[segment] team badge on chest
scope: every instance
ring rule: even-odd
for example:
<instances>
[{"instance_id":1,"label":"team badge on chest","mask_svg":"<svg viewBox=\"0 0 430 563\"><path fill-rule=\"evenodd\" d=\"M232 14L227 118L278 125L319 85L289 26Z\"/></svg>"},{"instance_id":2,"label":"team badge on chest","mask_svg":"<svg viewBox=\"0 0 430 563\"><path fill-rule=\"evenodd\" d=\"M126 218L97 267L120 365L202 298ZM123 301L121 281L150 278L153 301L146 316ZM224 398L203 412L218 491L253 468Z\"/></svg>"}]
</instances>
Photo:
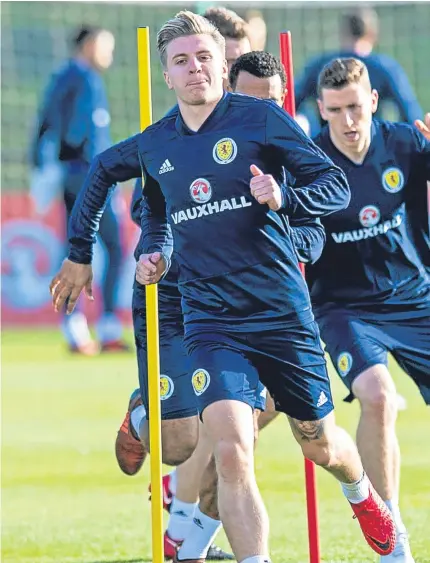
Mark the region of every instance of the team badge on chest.
<instances>
[{"instance_id":1,"label":"team badge on chest","mask_svg":"<svg viewBox=\"0 0 430 563\"><path fill-rule=\"evenodd\" d=\"M228 164L232 162L236 158L237 152L237 146L234 140L230 138L223 138L216 143L213 149L213 157L216 162L220 164Z\"/></svg>"},{"instance_id":2,"label":"team badge on chest","mask_svg":"<svg viewBox=\"0 0 430 563\"><path fill-rule=\"evenodd\" d=\"M390 167L383 172L382 177L382 183L385 190L390 193L396 193L400 191L404 186L404 176L402 172L399 168L395 167Z\"/></svg>"}]
</instances>

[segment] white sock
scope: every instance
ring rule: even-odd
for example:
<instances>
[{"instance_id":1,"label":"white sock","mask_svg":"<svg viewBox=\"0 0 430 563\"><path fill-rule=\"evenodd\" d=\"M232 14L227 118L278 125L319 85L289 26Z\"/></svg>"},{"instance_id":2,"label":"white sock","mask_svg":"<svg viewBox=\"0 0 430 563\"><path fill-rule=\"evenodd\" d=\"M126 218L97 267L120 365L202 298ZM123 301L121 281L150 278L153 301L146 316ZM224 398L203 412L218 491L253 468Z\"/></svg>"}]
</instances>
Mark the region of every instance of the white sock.
<instances>
[{"instance_id":1,"label":"white sock","mask_svg":"<svg viewBox=\"0 0 430 563\"><path fill-rule=\"evenodd\" d=\"M170 479L169 488L171 493L175 496L176 494L177 484L177 480L176 469L174 469L174 470L170 472Z\"/></svg>"},{"instance_id":2,"label":"white sock","mask_svg":"<svg viewBox=\"0 0 430 563\"><path fill-rule=\"evenodd\" d=\"M215 520L204 514L200 510L197 505L191 527L178 553L178 559L205 559L208 551L217 533L222 525L219 520Z\"/></svg>"},{"instance_id":3,"label":"white sock","mask_svg":"<svg viewBox=\"0 0 430 563\"><path fill-rule=\"evenodd\" d=\"M385 503L389 509L393 517L398 532L406 532L406 528L402 520L398 503L395 499L390 499L392 500L386 500Z\"/></svg>"},{"instance_id":4,"label":"white sock","mask_svg":"<svg viewBox=\"0 0 430 563\"><path fill-rule=\"evenodd\" d=\"M91 341L91 336L88 325L86 316L81 311L75 311L69 316L64 316L62 320L62 330L68 344L71 345L83 345Z\"/></svg>"},{"instance_id":5,"label":"white sock","mask_svg":"<svg viewBox=\"0 0 430 563\"><path fill-rule=\"evenodd\" d=\"M188 503L181 501L175 496L174 496L171 504L170 513L167 530L169 537L174 540L179 541L184 540L187 536L192 523L194 514L197 507L197 503Z\"/></svg>"},{"instance_id":6,"label":"white sock","mask_svg":"<svg viewBox=\"0 0 430 563\"><path fill-rule=\"evenodd\" d=\"M353 483L341 483L342 490L346 498L353 504L357 504L365 500L369 497L369 489L370 483L367 476L363 471L363 476L357 481Z\"/></svg>"},{"instance_id":7,"label":"white sock","mask_svg":"<svg viewBox=\"0 0 430 563\"><path fill-rule=\"evenodd\" d=\"M146 410L144 406L140 405L133 410L130 415L130 419L133 429L138 437L139 435L140 437L140 426L143 420L146 419Z\"/></svg>"},{"instance_id":8,"label":"white sock","mask_svg":"<svg viewBox=\"0 0 430 563\"><path fill-rule=\"evenodd\" d=\"M269 556L257 555L256 556L252 556L245 559L240 562L242 563L271 563L270 560Z\"/></svg>"}]
</instances>

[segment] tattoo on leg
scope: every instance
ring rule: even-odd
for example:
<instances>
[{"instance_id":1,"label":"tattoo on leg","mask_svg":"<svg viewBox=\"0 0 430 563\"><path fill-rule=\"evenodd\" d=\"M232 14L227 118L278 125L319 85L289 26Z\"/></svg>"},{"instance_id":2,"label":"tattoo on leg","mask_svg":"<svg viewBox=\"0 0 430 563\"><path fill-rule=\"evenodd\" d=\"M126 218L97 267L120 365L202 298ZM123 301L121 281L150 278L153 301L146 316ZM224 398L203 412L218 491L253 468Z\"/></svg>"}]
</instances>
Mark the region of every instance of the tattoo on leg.
<instances>
[{"instance_id":1,"label":"tattoo on leg","mask_svg":"<svg viewBox=\"0 0 430 563\"><path fill-rule=\"evenodd\" d=\"M311 441L320 439L323 435L325 430L324 423L324 419L320 420L312 421L302 421L289 417L288 417L291 428L297 439L300 441L310 442Z\"/></svg>"}]
</instances>

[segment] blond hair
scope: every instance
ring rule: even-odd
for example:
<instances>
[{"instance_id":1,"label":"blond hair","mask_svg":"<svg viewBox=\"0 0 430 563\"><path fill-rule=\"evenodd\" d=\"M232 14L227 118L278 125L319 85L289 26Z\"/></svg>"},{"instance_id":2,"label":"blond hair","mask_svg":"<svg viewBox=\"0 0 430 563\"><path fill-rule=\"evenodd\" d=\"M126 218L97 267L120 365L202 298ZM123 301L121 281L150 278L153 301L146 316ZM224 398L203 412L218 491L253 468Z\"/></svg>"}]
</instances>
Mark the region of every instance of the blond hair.
<instances>
[{"instance_id":1,"label":"blond hair","mask_svg":"<svg viewBox=\"0 0 430 563\"><path fill-rule=\"evenodd\" d=\"M208 35L212 37L222 52L225 57L225 40L216 27L204 17L189 11L184 10L176 14L175 17L167 21L160 30L157 35L157 48L162 65L166 68L167 56L166 52L168 44L175 39L186 36L199 35Z\"/></svg>"},{"instance_id":2,"label":"blond hair","mask_svg":"<svg viewBox=\"0 0 430 563\"><path fill-rule=\"evenodd\" d=\"M339 90L351 84L361 83L371 88L368 70L365 64L360 60L353 58L339 58L333 60L324 66L319 75L317 89L319 98L321 98L323 89L332 89Z\"/></svg>"},{"instance_id":3,"label":"blond hair","mask_svg":"<svg viewBox=\"0 0 430 563\"><path fill-rule=\"evenodd\" d=\"M221 7L210 7L204 12L203 16L211 22L219 31L224 38L227 39L241 40L248 37L248 33L249 31L247 22L243 19L234 11Z\"/></svg>"}]
</instances>

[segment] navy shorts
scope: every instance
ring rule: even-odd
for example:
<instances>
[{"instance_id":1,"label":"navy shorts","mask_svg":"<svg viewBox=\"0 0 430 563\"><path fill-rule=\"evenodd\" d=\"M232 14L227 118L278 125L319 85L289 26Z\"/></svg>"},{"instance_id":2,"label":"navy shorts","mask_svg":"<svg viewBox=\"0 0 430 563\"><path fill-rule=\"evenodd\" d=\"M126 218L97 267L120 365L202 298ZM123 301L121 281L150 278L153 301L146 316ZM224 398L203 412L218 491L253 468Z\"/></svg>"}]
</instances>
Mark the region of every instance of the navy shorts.
<instances>
[{"instance_id":1,"label":"navy shorts","mask_svg":"<svg viewBox=\"0 0 430 563\"><path fill-rule=\"evenodd\" d=\"M159 299L159 319L160 383L161 413L161 419L166 420L190 417L198 414L198 405L197 398L192 385L192 370L190 360L184 346L184 332L182 312L178 301L167 302ZM139 384L143 402L147 412L149 411L148 376L146 329L145 288L136 282L133 291L132 313L138 366ZM254 401L253 408L264 411L266 406L266 391L263 385L259 382L258 387Z\"/></svg>"},{"instance_id":2,"label":"navy shorts","mask_svg":"<svg viewBox=\"0 0 430 563\"><path fill-rule=\"evenodd\" d=\"M210 404L224 399L237 400L254 407L260 379L273 397L277 411L281 411L294 418L304 421L321 419L333 410L332 394L323 350L321 346L318 325L313 322L306 325L292 328L254 333L237 333L226 329L210 328L186 334L184 342L191 359L193 388L198 400L200 413Z\"/></svg>"},{"instance_id":3,"label":"navy shorts","mask_svg":"<svg viewBox=\"0 0 430 563\"><path fill-rule=\"evenodd\" d=\"M159 317L160 387L161 409L161 419L166 420L190 417L198 414L198 406L191 382L191 371L190 362L183 345L184 330L181 311L176 302L169 305L159 300ZM143 403L148 414L149 410L146 326L145 287L135 283L133 294L132 310L134 331L137 355L139 382Z\"/></svg>"},{"instance_id":4,"label":"navy shorts","mask_svg":"<svg viewBox=\"0 0 430 563\"><path fill-rule=\"evenodd\" d=\"M374 365L379 364L388 365L388 352L392 354L399 365L414 381L418 387L426 403L430 405L430 308L420 316L405 317L388 313L384 316L380 315L376 317L365 311L333 308L317 316L323 341L339 376L350 391L354 380L359 374ZM345 400L349 402L354 400L352 392Z\"/></svg>"}]
</instances>

